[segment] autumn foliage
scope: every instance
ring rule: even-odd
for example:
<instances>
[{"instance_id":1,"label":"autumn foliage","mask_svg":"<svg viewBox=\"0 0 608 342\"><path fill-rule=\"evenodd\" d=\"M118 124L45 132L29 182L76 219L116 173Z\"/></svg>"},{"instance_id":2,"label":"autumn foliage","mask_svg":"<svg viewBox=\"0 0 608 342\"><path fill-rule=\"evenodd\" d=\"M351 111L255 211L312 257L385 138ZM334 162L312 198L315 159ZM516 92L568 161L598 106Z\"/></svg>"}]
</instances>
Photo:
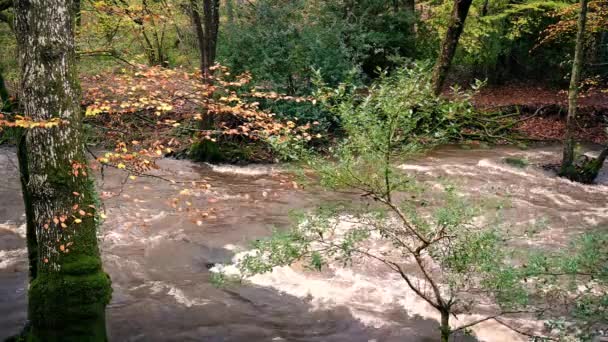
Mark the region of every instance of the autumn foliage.
<instances>
[{"instance_id":1,"label":"autumn foliage","mask_svg":"<svg viewBox=\"0 0 608 342\"><path fill-rule=\"evenodd\" d=\"M316 123L299 123L295 120L279 120L275 114L260 108L260 99L267 101L315 101L311 98L294 97L250 87L251 75L247 73L233 76L227 68L218 65L214 67L215 76L212 84L201 82L200 72L190 72L183 69L171 69L143 66L110 74L83 78L83 105L86 109L86 122L103 132L103 140L116 148L114 153L109 153L97 159L103 163L110 163L121 168L130 165L138 171L144 171L152 166L155 158L185 151L194 143L204 140L215 143L227 142L250 143L288 134L310 142L314 138L309 132Z\"/></svg>"},{"instance_id":2,"label":"autumn foliage","mask_svg":"<svg viewBox=\"0 0 608 342\"><path fill-rule=\"evenodd\" d=\"M557 23L548 26L543 33L539 45L547 43L569 36L574 36L577 29L577 15L580 11L580 3L577 2L561 10L555 12L553 16L560 19ZM590 1L588 6L587 29L588 32L593 34L605 31L608 26L608 1L604 0L597 0L593 1Z\"/></svg>"}]
</instances>

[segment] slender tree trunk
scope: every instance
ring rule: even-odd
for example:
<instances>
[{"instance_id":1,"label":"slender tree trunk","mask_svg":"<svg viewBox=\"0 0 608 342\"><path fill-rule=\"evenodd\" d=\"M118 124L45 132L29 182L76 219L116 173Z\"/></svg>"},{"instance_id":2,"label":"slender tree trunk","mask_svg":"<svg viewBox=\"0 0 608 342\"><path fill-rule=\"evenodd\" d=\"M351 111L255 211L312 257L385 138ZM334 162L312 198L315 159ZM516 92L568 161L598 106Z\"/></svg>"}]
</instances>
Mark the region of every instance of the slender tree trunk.
<instances>
[{"instance_id":1,"label":"slender tree trunk","mask_svg":"<svg viewBox=\"0 0 608 342\"><path fill-rule=\"evenodd\" d=\"M217 42L219 30L219 20L220 0L205 0L205 25L208 37L207 37L209 56L208 60L210 68L215 62L216 55L217 49Z\"/></svg>"},{"instance_id":2,"label":"slender tree trunk","mask_svg":"<svg viewBox=\"0 0 608 342\"><path fill-rule=\"evenodd\" d=\"M74 15L77 28L81 26L81 6L82 0L71 0L73 1L74 11Z\"/></svg>"},{"instance_id":3,"label":"slender tree trunk","mask_svg":"<svg viewBox=\"0 0 608 342\"><path fill-rule=\"evenodd\" d=\"M8 91L6 87L2 73L2 71L0 68L0 111L5 111L7 112L11 110L11 102L10 100Z\"/></svg>"},{"instance_id":4,"label":"slender tree trunk","mask_svg":"<svg viewBox=\"0 0 608 342\"><path fill-rule=\"evenodd\" d=\"M28 0L15 0L16 29L18 50L21 71L20 104L21 113L35 120L61 119L66 123L50 128L34 128L26 130L19 145L19 157L28 226L27 233L32 279L30 284L28 307L30 324L28 340L39 341L107 341L105 325L105 308L111 296L110 278L103 272L96 237L98 203L93 183L86 172L86 160L84 152L77 78L75 65L73 4L69 1L57 0L34 1Z\"/></svg>"},{"instance_id":5,"label":"slender tree trunk","mask_svg":"<svg viewBox=\"0 0 608 342\"><path fill-rule=\"evenodd\" d=\"M194 0L190 0L192 12L192 21L196 31L200 54L200 67L203 79L207 82L211 82L211 74L210 69L215 62L216 51L219 23L219 0Z\"/></svg>"},{"instance_id":6,"label":"slender tree trunk","mask_svg":"<svg viewBox=\"0 0 608 342\"><path fill-rule=\"evenodd\" d=\"M234 14L235 8L234 10L235 3L234 5L234 0L226 0L225 7L226 5L227 20L229 25L233 25L234 23Z\"/></svg>"},{"instance_id":7,"label":"slender tree trunk","mask_svg":"<svg viewBox=\"0 0 608 342\"><path fill-rule=\"evenodd\" d=\"M451 328L449 322L449 318L450 314L449 311L442 311L441 314L441 324L440 328L441 334L441 342L448 342L451 334Z\"/></svg>"},{"instance_id":8,"label":"slender tree trunk","mask_svg":"<svg viewBox=\"0 0 608 342\"><path fill-rule=\"evenodd\" d=\"M484 0L484 2L481 11L481 16L486 16L488 14L489 6L489 0Z\"/></svg>"},{"instance_id":9,"label":"slender tree trunk","mask_svg":"<svg viewBox=\"0 0 608 342\"><path fill-rule=\"evenodd\" d=\"M408 31L410 35L414 51L412 51L412 56L416 55L415 54L417 40L416 33L416 19L417 19L416 15L415 0L404 0L405 9L407 10L411 17L411 21L409 24Z\"/></svg>"},{"instance_id":10,"label":"slender tree trunk","mask_svg":"<svg viewBox=\"0 0 608 342\"><path fill-rule=\"evenodd\" d=\"M446 34L441 46L441 50L434 68L432 82L435 95L439 95L442 90L456 50L460 36L463 32L464 26L472 0L454 0L453 8L447 29Z\"/></svg>"},{"instance_id":11,"label":"slender tree trunk","mask_svg":"<svg viewBox=\"0 0 608 342\"><path fill-rule=\"evenodd\" d=\"M207 59L208 55L206 50L205 35L202 21L200 12L199 4L197 0L191 0L190 3L191 3L192 19L196 34L197 37L200 56L200 69L204 79L205 75L205 68L207 67L208 63Z\"/></svg>"},{"instance_id":12,"label":"slender tree trunk","mask_svg":"<svg viewBox=\"0 0 608 342\"><path fill-rule=\"evenodd\" d=\"M575 144L574 137L577 108L577 102L579 91L580 76L583 62L583 53L585 31L587 15L588 0L580 0L581 9L578 20L575 52L569 89L568 100L568 112L566 126L566 132L564 140L563 157L560 173L563 176L571 177L577 172L574 163L574 150Z\"/></svg>"}]
</instances>

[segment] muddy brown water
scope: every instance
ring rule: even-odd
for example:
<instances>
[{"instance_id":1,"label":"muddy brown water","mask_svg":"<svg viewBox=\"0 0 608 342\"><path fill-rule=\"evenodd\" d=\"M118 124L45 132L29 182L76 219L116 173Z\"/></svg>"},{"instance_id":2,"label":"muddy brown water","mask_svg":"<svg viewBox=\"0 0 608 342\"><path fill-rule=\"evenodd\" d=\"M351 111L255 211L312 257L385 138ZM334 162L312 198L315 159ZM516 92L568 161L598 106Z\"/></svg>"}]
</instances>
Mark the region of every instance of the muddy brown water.
<instances>
[{"instance_id":1,"label":"muddy brown water","mask_svg":"<svg viewBox=\"0 0 608 342\"><path fill-rule=\"evenodd\" d=\"M246 249L252 240L268 235L275 226L282 227L289 224L289 212L294 209L314 207L324 200L338 198L336 194L295 188L291 180L275 166L252 166L244 167L199 165L188 161L167 159L160 161L158 175L181 181L204 181L212 186L208 189L202 184L174 184L154 178L141 177L131 180L118 170L107 170L98 180L108 217L99 234L104 266L113 281L113 297L107 311L109 338L113 341L435 341L438 333L437 317L433 311L409 292L398 277L375 264L352 268L333 267L328 272L316 273L283 266L270 274L255 277L247 284L220 289L211 284L209 268L215 264L229 262L235 253ZM535 243L560 247L585 230L608 224L608 176L604 170L596 185L583 185L556 178L534 165L559 160L559 146L550 146L521 150L507 147L467 150L456 147L441 148L416 162L402 165L404 172L415 173L431 186L447 179L469 196L500 207L505 218L521 229L543 223ZM26 321L27 275L23 209L14 150L0 148L0 339L16 334ZM475 328L475 338L458 336L455 340L506 341L526 340L501 326L487 322ZM525 168L510 167L503 160L509 156L527 158L532 164ZM461 317L464 323L476 315Z\"/></svg>"}]
</instances>

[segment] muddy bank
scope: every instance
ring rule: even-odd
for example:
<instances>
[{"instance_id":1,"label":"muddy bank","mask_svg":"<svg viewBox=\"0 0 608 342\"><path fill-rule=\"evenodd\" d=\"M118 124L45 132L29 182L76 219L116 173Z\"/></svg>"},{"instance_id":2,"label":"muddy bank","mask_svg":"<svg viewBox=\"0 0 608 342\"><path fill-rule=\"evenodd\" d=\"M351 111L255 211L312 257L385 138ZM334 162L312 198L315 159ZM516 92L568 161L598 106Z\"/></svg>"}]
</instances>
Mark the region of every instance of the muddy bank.
<instances>
[{"instance_id":1,"label":"muddy bank","mask_svg":"<svg viewBox=\"0 0 608 342\"><path fill-rule=\"evenodd\" d=\"M113 280L114 296L108 310L108 329L112 341L436 341L438 327L435 313L408 291L399 277L372 263L349 269L334 265L322 273L314 273L297 268L280 268L270 274L257 276L247 285L219 289L210 284L210 268L217 263L226 263L238 252L248 248L250 241L269 234L273 226L282 227L288 224L290 209L311 208L338 195L298 187L277 167L259 166L245 167L199 165L187 161L166 159L160 162L160 175L182 181L195 181L199 183L170 183L154 178L141 177L131 181L118 170L109 170L98 181L108 217L99 234L105 267ZM521 230L542 219L544 227L533 244L556 246L566 244L573 235L608 223L608 176L605 169L596 186L581 185L553 177L533 165L559 159L559 147L540 147L524 151L507 147L490 150L466 150L456 147L445 147L416 162L402 165L404 172L415 173L430 186L447 179L472 198L489 198L502 208L504 217ZM0 157L0 339L19 331L26 318L26 259L22 225L24 221L14 151L1 149ZM491 322L475 328L476 339L483 341L526 341L521 337ZM528 159L531 165L525 168L511 167L503 161L508 156ZM517 322L524 326L534 327L534 322ZM477 317L461 315L463 322Z\"/></svg>"}]
</instances>

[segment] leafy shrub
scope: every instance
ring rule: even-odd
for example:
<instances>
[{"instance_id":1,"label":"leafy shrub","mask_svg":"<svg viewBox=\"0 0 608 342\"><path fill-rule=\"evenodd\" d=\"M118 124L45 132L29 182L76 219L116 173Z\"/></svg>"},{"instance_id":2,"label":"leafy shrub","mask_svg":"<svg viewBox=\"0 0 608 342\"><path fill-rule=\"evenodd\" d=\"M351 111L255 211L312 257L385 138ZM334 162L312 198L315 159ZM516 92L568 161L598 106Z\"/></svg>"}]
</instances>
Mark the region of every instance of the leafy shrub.
<instances>
[{"instance_id":1,"label":"leafy shrub","mask_svg":"<svg viewBox=\"0 0 608 342\"><path fill-rule=\"evenodd\" d=\"M322 85L316 95L321 102L338 118L344 131L348 132L350 140L355 136L373 140L375 137L369 136L360 130L369 130L369 127L375 127L374 132L379 132L396 127L397 136L393 137L393 149L406 144L411 147L415 144L434 144L473 138L484 138L478 125L488 114L478 113L471 103L471 99L477 89L483 85L478 81L469 92L455 87L450 97L437 97L432 93L430 63L412 63L405 67L396 69L389 73L385 71L379 72L379 78L368 88L361 88L344 83L335 89Z\"/></svg>"},{"instance_id":2,"label":"leafy shrub","mask_svg":"<svg viewBox=\"0 0 608 342\"><path fill-rule=\"evenodd\" d=\"M325 81L333 85L345 80L354 68L367 72L367 76L374 76L376 66L388 67L391 63L388 57L393 54L404 56L413 56L413 40L408 27L414 18L404 10L394 10L388 2L377 0L366 0L349 3L341 3L322 1L303 1L264 0L255 2L255 7L245 4L238 7L235 11L234 21L230 23L230 29L221 31L218 55L219 60L239 72L250 70L259 84L289 94L305 94L310 93L314 74L313 69L321 70Z\"/></svg>"}]
</instances>

